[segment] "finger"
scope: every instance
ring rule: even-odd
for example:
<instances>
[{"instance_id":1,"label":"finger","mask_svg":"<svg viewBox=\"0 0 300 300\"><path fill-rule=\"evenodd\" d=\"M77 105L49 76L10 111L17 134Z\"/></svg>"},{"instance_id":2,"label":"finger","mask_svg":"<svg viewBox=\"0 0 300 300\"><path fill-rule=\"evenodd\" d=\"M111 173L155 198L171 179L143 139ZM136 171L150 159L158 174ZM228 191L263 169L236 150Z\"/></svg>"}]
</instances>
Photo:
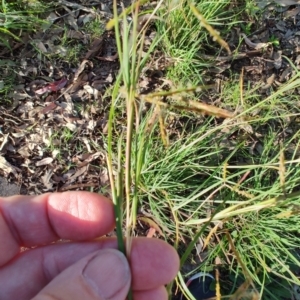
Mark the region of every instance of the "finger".
<instances>
[{"instance_id":1,"label":"finger","mask_svg":"<svg viewBox=\"0 0 300 300\"><path fill-rule=\"evenodd\" d=\"M132 286L134 290L138 290L153 289L159 286L168 284L176 275L179 269L179 258L177 253L174 248L165 242L158 239L138 238L133 240L133 243L130 256L131 270L133 275L132 280Z\"/></svg>"},{"instance_id":2,"label":"finger","mask_svg":"<svg viewBox=\"0 0 300 300\"><path fill-rule=\"evenodd\" d=\"M15 196L7 198L0 198L0 236L1 240L0 257L0 266L7 262L19 252L19 246L29 247L47 244L60 239L67 239L79 241L91 239L104 235L113 229L114 225L114 217L113 206L110 200L98 194L83 192L66 192L62 193L45 194L38 196Z\"/></svg>"},{"instance_id":3,"label":"finger","mask_svg":"<svg viewBox=\"0 0 300 300\"><path fill-rule=\"evenodd\" d=\"M117 248L117 243L115 239L109 239L103 238L97 242L75 243L60 243L34 249L23 252L15 259L0 269L0 280L2 288L0 290L0 299L29 299L35 295L51 281L67 268L89 254L102 249ZM133 239L131 254L131 268L133 289L137 291L155 289L170 282L177 274L179 267L179 259L175 250L169 245L163 241L155 239L140 238Z\"/></svg>"},{"instance_id":4,"label":"finger","mask_svg":"<svg viewBox=\"0 0 300 300\"><path fill-rule=\"evenodd\" d=\"M166 300L168 299L168 295L166 290L164 286L161 286L155 289L143 291L136 291L133 293L134 297L132 297L136 300Z\"/></svg>"},{"instance_id":5,"label":"finger","mask_svg":"<svg viewBox=\"0 0 300 300\"><path fill-rule=\"evenodd\" d=\"M103 300L107 299L114 300L124 300L128 293L130 287L131 277L129 264L125 256L120 252L114 249L104 249L88 255L66 269L56 277L43 289L32 300L44 299L79 300L85 299L94 300Z\"/></svg>"}]
</instances>

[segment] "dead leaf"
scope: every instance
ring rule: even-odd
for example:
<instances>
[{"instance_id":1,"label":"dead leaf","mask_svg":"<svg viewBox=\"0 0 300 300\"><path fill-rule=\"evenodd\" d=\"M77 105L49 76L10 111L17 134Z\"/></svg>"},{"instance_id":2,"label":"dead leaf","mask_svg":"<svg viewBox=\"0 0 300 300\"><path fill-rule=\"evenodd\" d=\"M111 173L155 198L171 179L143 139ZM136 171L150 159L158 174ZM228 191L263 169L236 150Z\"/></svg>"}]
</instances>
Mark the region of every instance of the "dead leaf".
<instances>
[{"instance_id":1,"label":"dead leaf","mask_svg":"<svg viewBox=\"0 0 300 300\"><path fill-rule=\"evenodd\" d=\"M271 87L274 82L275 78L275 73L272 74L272 75L267 78L266 82L267 83L260 88L264 89L267 89Z\"/></svg>"},{"instance_id":2,"label":"dead leaf","mask_svg":"<svg viewBox=\"0 0 300 300\"><path fill-rule=\"evenodd\" d=\"M274 61L273 65L274 64L275 69L279 70L281 68L282 64L282 52L283 51L279 50L275 52L274 51L273 57Z\"/></svg>"},{"instance_id":3,"label":"dead leaf","mask_svg":"<svg viewBox=\"0 0 300 300\"><path fill-rule=\"evenodd\" d=\"M2 135L4 136L0 147L0 152L2 150L7 143L9 135L9 133L7 134Z\"/></svg>"},{"instance_id":4,"label":"dead leaf","mask_svg":"<svg viewBox=\"0 0 300 300\"><path fill-rule=\"evenodd\" d=\"M105 80L96 80L92 82L92 87L98 90L99 91L100 91L104 88L107 83Z\"/></svg>"},{"instance_id":5,"label":"dead leaf","mask_svg":"<svg viewBox=\"0 0 300 300\"><path fill-rule=\"evenodd\" d=\"M97 56L96 58L103 61L113 61L117 59L118 59L118 53L115 54L111 56L107 56L103 57L101 56Z\"/></svg>"},{"instance_id":6,"label":"dead leaf","mask_svg":"<svg viewBox=\"0 0 300 300\"><path fill-rule=\"evenodd\" d=\"M83 24L84 25L94 20L96 16L94 15L96 14L88 13L90 14L81 15L78 19L77 24L79 25Z\"/></svg>"},{"instance_id":7,"label":"dead leaf","mask_svg":"<svg viewBox=\"0 0 300 300\"><path fill-rule=\"evenodd\" d=\"M100 178L100 181L102 185L109 185L110 183L107 169L106 169L102 171L99 178Z\"/></svg>"},{"instance_id":8,"label":"dead leaf","mask_svg":"<svg viewBox=\"0 0 300 300\"><path fill-rule=\"evenodd\" d=\"M48 44L50 51L48 51L54 54L58 54L62 56L66 56L68 53L68 48L65 47L61 45L57 45L57 46L54 45L48 41L47 46Z\"/></svg>"},{"instance_id":9,"label":"dead leaf","mask_svg":"<svg viewBox=\"0 0 300 300\"><path fill-rule=\"evenodd\" d=\"M51 190L53 188L53 184L54 183L50 182L51 177L53 173L54 172L50 169L51 170L46 170L45 174L42 176L41 177L41 181L46 188L47 189L42 189L45 191Z\"/></svg>"},{"instance_id":10,"label":"dead leaf","mask_svg":"<svg viewBox=\"0 0 300 300\"><path fill-rule=\"evenodd\" d=\"M98 90L94 88L89 85L84 85L83 89L84 88L90 95L93 95L94 99L97 99L98 97Z\"/></svg>"},{"instance_id":11,"label":"dead leaf","mask_svg":"<svg viewBox=\"0 0 300 300\"><path fill-rule=\"evenodd\" d=\"M28 149L28 145L23 145L25 146L21 146L17 151L17 153L19 153L23 158L28 157L30 157L31 153L29 147Z\"/></svg>"},{"instance_id":12,"label":"dead leaf","mask_svg":"<svg viewBox=\"0 0 300 300\"><path fill-rule=\"evenodd\" d=\"M59 17L53 12L51 12L46 19L46 22L42 24L42 28L44 31L48 30L51 26Z\"/></svg>"},{"instance_id":13,"label":"dead leaf","mask_svg":"<svg viewBox=\"0 0 300 300\"><path fill-rule=\"evenodd\" d=\"M93 8L89 8L79 4L72 2L71 2L64 0L58 0L58 4L59 3L66 6L71 7L74 9L79 10L83 10L81 11L88 12L94 14L96 14L95 10ZM105 13L100 11L99 13L102 13L102 15L108 15L106 14Z\"/></svg>"},{"instance_id":14,"label":"dead leaf","mask_svg":"<svg viewBox=\"0 0 300 300\"><path fill-rule=\"evenodd\" d=\"M66 123L65 125L69 130L73 132L77 130L77 125L72 123Z\"/></svg>"},{"instance_id":15,"label":"dead leaf","mask_svg":"<svg viewBox=\"0 0 300 300\"><path fill-rule=\"evenodd\" d=\"M69 30L67 33L67 38L75 39L79 40L83 40L84 39L84 35L80 32L75 30Z\"/></svg>"},{"instance_id":16,"label":"dead leaf","mask_svg":"<svg viewBox=\"0 0 300 300\"><path fill-rule=\"evenodd\" d=\"M242 34L239 35L244 39L244 40L247 45L251 48L255 49L256 50L263 49L269 46L269 43L255 43L250 40L246 35L242 33Z\"/></svg>"},{"instance_id":17,"label":"dead leaf","mask_svg":"<svg viewBox=\"0 0 300 300\"><path fill-rule=\"evenodd\" d=\"M92 58L102 49L103 45L103 38L96 38L92 43L90 46L90 47L85 57L85 59L89 59Z\"/></svg>"},{"instance_id":18,"label":"dead leaf","mask_svg":"<svg viewBox=\"0 0 300 300\"><path fill-rule=\"evenodd\" d=\"M53 110L57 107L57 104L53 102L52 102L48 105L43 109L42 109L41 113L43 114L47 114L49 112Z\"/></svg>"},{"instance_id":19,"label":"dead leaf","mask_svg":"<svg viewBox=\"0 0 300 300\"><path fill-rule=\"evenodd\" d=\"M36 166L42 166L51 164L53 162L53 158L52 157L49 157L45 158L37 162L36 161Z\"/></svg>"},{"instance_id":20,"label":"dead leaf","mask_svg":"<svg viewBox=\"0 0 300 300\"><path fill-rule=\"evenodd\" d=\"M91 142L90 139L89 139L86 137L81 137L80 140L82 140L84 144L85 144L88 151L90 153L92 152L90 142ZM86 159L87 159L87 158L89 154L87 154L86 157L85 156L82 160L81 158L82 161Z\"/></svg>"},{"instance_id":21,"label":"dead leaf","mask_svg":"<svg viewBox=\"0 0 300 300\"><path fill-rule=\"evenodd\" d=\"M52 151L52 157L55 158L56 158L56 157L60 152L60 151L56 149Z\"/></svg>"},{"instance_id":22,"label":"dead leaf","mask_svg":"<svg viewBox=\"0 0 300 300\"><path fill-rule=\"evenodd\" d=\"M12 98L17 101L19 100L23 100L27 98L31 98L31 96L25 92L19 92L15 91L11 93L8 96Z\"/></svg>"},{"instance_id":23,"label":"dead leaf","mask_svg":"<svg viewBox=\"0 0 300 300\"><path fill-rule=\"evenodd\" d=\"M78 31L78 26L75 18L70 14L65 18L65 19L68 24L76 31Z\"/></svg>"},{"instance_id":24,"label":"dead leaf","mask_svg":"<svg viewBox=\"0 0 300 300\"><path fill-rule=\"evenodd\" d=\"M35 48L36 47L43 53L47 53L48 51L46 47L45 46L42 41L36 40L31 42L34 44Z\"/></svg>"},{"instance_id":25,"label":"dead leaf","mask_svg":"<svg viewBox=\"0 0 300 300\"><path fill-rule=\"evenodd\" d=\"M26 136L25 135L25 134L22 130L22 132L11 133L13 137L18 138Z\"/></svg>"},{"instance_id":26,"label":"dead leaf","mask_svg":"<svg viewBox=\"0 0 300 300\"><path fill-rule=\"evenodd\" d=\"M41 95L47 92L55 92L61 89L67 84L68 80L66 78L62 78L61 80L51 83L43 87L42 88L35 91L36 94Z\"/></svg>"},{"instance_id":27,"label":"dead leaf","mask_svg":"<svg viewBox=\"0 0 300 300\"><path fill-rule=\"evenodd\" d=\"M84 161L79 163L78 166L78 167L82 167L87 165L88 164L102 155L102 153L100 152L96 152L96 153L88 155L88 156Z\"/></svg>"},{"instance_id":28,"label":"dead leaf","mask_svg":"<svg viewBox=\"0 0 300 300\"><path fill-rule=\"evenodd\" d=\"M31 109L32 111L34 107L34 103L31 101L29 101L21 105L17 108L17 112L21 114L25 114L31 111Z\"/></svg>"},{"instance_id":29,"label":"dead leaf","mask_svg":"<svg viewBox=\"0 0 300 300\"><path fill-rule=\"evenodd\" d=\"M92 131L97 127L97 121L95 120L89 120L86 128Z\"/></svg>"},{"instance_id":30,"label":"dead leaf","mask_svg":"<svg viewBox=\"0 0 300 300\"><path fill-rule=\"evenodd\" d=\"M69 183L70 183L74 181L75 181L76 178L82 175L87 171L88 167L89 166L85 166L80 168L75 172L76 173L69 178Z\"/></svg>"},{"instance_id":31,"label":"dead leaf","mask_svg":"<svg viewBox=\"0 0 300 300\"><path fill-rule=\"evenodd\" d=\"M82 73L85 68L86 63L87 64L91 66L92 68L93 66L92 62L91 62L86 59L84 59L77 70L74 75L74 83L78 78L81 73Z\"/></svg>"},{"instance_id":32,"label":"dead leaf","mask_svg":"<svg viewBox=\"0 0 300 300\"><path fill-rule=\"evenodd\" d=\"M204 243L203 239L200 237L199 236L198 243L196 245L196 249L198 256L202 251L203 253L204 248L203 250Z\"/></svg>"},{"instance_id":33,"label":"dead leaf","mask_svg":"<svg viewBox=\"0 0 300 300\"><path fill-rule=\"evenodd\" d=\"M300 12L300 8L298 7L293 9L292 9L285 12L284 13L284 17L287 18L292 18L299 14Z\"/></svg>"},{"instance_id":34,"label":"dead leaf","mask_svg":"<svg viewBox=\"0 0 300 300\"><path fill-rule=\"evenodd\" d=\"M6 160L3 156L0 155L0 170L2 170L3 171L5 175L10 175L8 174L13 173L17 178L17 171L20 172L21 172L21 170L13 166L8 162Z\"/></svg>"}]
</instances>

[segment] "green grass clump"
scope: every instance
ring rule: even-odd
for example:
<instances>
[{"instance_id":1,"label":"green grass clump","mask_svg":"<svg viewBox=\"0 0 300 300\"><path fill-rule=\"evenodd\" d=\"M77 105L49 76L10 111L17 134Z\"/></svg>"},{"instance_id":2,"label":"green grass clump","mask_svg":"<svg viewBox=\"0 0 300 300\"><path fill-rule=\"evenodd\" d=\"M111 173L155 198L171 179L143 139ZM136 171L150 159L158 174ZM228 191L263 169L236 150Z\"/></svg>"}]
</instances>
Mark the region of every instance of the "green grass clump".
<instances>
[{"instance_id":1,"label":"green grass clump","mask_svg":"<svg viewBox=\"0 0 300 300\"><path fill-rule=\"evenodd\" d=\"M20 35L25 31L35 31L41 25L45 22L41 18L37 17L42 13L45 13L49 7L49 4L45 4L45 2L37 1L8 1L2 0L0 6L0 42L5 46L10 48L11 47L9 39L12 38L12 39L20 42L21 40Z\"/></svg>"},{"instance_id":2,"label":"green grass clump","mask_svg":"<svg viewBox=\"0 0 300 300\"><path fill-rule=\"evenodd\" d=\"M196 125L195 118L185 119L185 127L181 128L174 136L170 135L170 144L168 148L164 147L157 127L147 139L147 144L142 143L147 127L147 118L140 126L140 134L134 136L135 152L141 147L146 147L137 196L141 206L152 213L153 217L163 230L168 241L179 245L193 240L195 233L207 226L200 235L205 239L216 224L220 226L216 235L211 238L205 250L209 255L203 263L194 265L196 271L215 270L215 259L220 258L222 262L222 270L226 269L232 281L230 290L226 288L229 282L220 285L223 293L232 294L249 277L260 295L266 298L280 280L281 293L290 294L294 285L300 282L291 270L299 270L300 265L295 252L300 242L298 224L300 220L297 212L300 206L299 187L300 176L299 161L299 127L281 144L279 138L282 131L288 124L289 116L299 116L299 112L291 101L293 97L283 97L281 90L262 101L258 101L252 90L245 92L246 100L257 105L245 106L248 115L260 108L261 115L246 122L253 132L249 133L245 129L245 123L238 114L235 122L226 122L216 125L209 116ZM234 242L235 251L240 254L240 261L236 260L229 244L226 232L230 234ZM284 186L281 180L280 171L283 152L285 156ZM259 137L257 148L251 141L255 134ZM282 89L293 85L292 81ZM275 106L280 112L274 113ZM299 73L294 81L299 81Z\"/></svg>"},{"instance_id":3,"label":"green grass clump","mask_svg":"<svg viewBox=\"0 0 300 300\"><path fill-rule=\"evenodd\" d=\"M208 62L201 58L201 53L215 53L217 47L217 43L213 41L209 34L204 27L200 26L199 21L190 8L189 1L166 1L165 6L160 10L163 20L158 28L159 34L164 36L161 44L164 52L169 56L173 67L168 69L167 75L170 79L174 80L176 84L196 84L203 83L203 69L208 66ZM219 31L222 37L226 38L232 27L238 23L237 18L243 8L234 7L230 13L227 9L232 2L228 0L216 1L206 1L202 0L197 2L197 8L203 15L209 24Z\"/></svg>"},{"instance_id":4,"label":"green grass clump","mask_svg":"<svg viewBox=\"0 0 300 300\"><path fill-rule=\"evenodd\" d=\"M134 40L130 45L124 39L119 44L119 56L121 60L121 73L118 84L124 85L119 93L117 86L112 102L108 151L110 170L112 175L114 157L118 157L117 185L111 176L115 189L116 205L120 207L123 199L121 182L124 182L127 229L130 235L134 226L138 206L150 212L164 233L164 238L175 245L180 253L182 266L188 261L197 257L195 247L200 237L205 241L206 260L194 265L194 271L219 271L222 275L218 283L222 295L242 293L265 299L278 299L279 295L291 295L294 285L298 285L299 281L294 273L300 266L295 252L299 243L299 233L296 224L300 222L297 211L300 204L299 187L299 126L294 126L284 141L280 137L283 130L290 125L291 118L299 119L299 108L291 91L300 84L298 72L290 81L268 97L263 98L258 91L260 82L255 85L240 84L238 76L233 76L232 81L224 84L220 108L237 112L231 120L221 120L211 116L198 115L187 106L190 100L196 101L202 95L187 91L180 94L176 89L165 97L167 104L157 95L136 96L138 79L142 65L138 57L141 40ZM158 24L163 51L175 61L174 67L169 67L167 75L173 82L184 86L186 82L200 83L206 62L196 58L196 53L211 48L221 48L212 44L210 36L199 24L197 18L193 16L187 1L172 1L173 6L161 5L156 12L166 20ZM223 25L220 35L224 38L233 25L238 23L237 13L231 16L226 10L230 2L222 1L200 2L198 8L214 28ZM112 137L118 115L116 111L126 104L127 118L127 133L119 135L118 154L113 154L117 147ZM187 291L180 273L178 279L183 290ZM174 119L181 126L173 128ZM275 286L278 294L270 293ZM239 11L245 11L245 7L238 7Z\"/></svg>"}]
</instances>

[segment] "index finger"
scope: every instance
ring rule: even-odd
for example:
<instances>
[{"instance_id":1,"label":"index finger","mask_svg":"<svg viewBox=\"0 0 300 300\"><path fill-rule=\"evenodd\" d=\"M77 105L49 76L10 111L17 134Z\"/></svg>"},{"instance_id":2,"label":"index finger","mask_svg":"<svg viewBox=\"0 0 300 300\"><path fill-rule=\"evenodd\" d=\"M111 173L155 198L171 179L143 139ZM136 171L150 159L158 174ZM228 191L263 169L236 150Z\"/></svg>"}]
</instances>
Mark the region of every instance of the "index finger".
<instances>
[{"instance_id":1,"label":"index finger","mask_svg":"<svg viewBox=\"0 0 300 300\"><path fill-rule=\"evenodd\" d=\"M87 192L77 191L79 192L50 193L37 196L16 196L5 198L0 198L0 266L4 264L20 252L20 246L30 247L48 244L61 239L66 239L78 241L89 240L103 235L114 229L114 214L112 202L108 199L101 195Z\"/></svg>"}]
</instances>

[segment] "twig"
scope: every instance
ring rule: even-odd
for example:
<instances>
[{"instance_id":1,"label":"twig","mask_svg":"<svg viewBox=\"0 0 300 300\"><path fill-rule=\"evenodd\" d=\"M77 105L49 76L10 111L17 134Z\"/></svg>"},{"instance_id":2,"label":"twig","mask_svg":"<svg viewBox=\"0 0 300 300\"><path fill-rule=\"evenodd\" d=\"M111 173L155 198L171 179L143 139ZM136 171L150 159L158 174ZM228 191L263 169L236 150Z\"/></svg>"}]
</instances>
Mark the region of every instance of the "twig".
<instances>
[{"instance_id":1,"label":"twig","mask_svg":"<svg viewBox=\"0 0 300 300\"><path fill-rule=\"evenodd\" d=\"M99 183L86 183L84 184L75 184L67 186L64 186L59 189L58 188L58 192L60 192L76 189L78 188L93 187L99 186Z\"/></svg>"}]
</instances>

